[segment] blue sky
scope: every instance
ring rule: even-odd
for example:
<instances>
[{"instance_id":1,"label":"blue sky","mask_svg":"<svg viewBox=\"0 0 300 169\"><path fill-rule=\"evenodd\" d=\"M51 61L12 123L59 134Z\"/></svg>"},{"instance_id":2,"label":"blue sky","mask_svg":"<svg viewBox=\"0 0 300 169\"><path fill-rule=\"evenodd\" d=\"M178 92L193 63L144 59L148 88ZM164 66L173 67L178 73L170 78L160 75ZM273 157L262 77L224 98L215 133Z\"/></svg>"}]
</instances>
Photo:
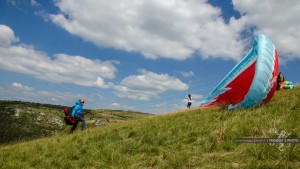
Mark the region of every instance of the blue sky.
<instances>
[{"instance_id":1,"label":"blue sky","mask_svg":"<svg viewBox=\"0 0 300 169\"><path fill-rule=\"evenodd\" d=\"M300 24L299 20L300 12L300 2L296 0L283 1L279 0L267 0L263 1L255 0L226 0L222 1L214 0L168 0L164 1L116 0L111 1L97 0L87 0L83 1L63 0L44 1L38 0L1 0L0 8L0 100L16 100L72 106L77 99L82 98L86 100L85 108L94 109L112 109L133 110L157 114L186 109L187 94L191 93L193 97L193 107L197 107L200 102L245 55L250 48L254 36L259 33L267 35L274 43L279 54L279 71L283 72L286 79L299 85L300 59Z\"/></svg>"}]
</instances>

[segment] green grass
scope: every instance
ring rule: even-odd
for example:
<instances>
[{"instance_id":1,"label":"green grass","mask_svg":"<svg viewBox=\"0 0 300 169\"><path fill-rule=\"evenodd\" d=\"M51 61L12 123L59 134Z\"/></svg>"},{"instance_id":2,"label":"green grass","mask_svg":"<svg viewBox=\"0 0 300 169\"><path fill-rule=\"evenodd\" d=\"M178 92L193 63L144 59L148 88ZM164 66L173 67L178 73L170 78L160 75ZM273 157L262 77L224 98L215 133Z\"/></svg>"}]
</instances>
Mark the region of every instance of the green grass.
<instances>
[{"instance_id":1,"label":"green grass","mask_svg":"<svg viewBox=\"0 0 300 169\"><path fill-rule=\"evenodd\" d=\"M60 134L52 137L0 147L0 160L1 168L118 168L223 168L300 168L300 144L294 143L276 144L262 143L234 143L233 138L277 138L280 132L284 131L289 134L288 138L300 138L300 87L290 90L278 91L270 102L259 107L250 109L239 109L231 111L223 108L199 109L188 110L133 120L114 123L90 129L86 132L79 131L72 135Z\"/></svg>"},{"instance_id":2,"label":"green grass","mask_svg":"<svg viewBox=\"0 0 300 169\"><path fill-rule=\"evenodd\" d=\"M47 137L59 134L66 133L70 130L71 126L66 126L64 119L64 114L63 109L65 106L54 105L33 103L28 102L14 101L0 101L0 117L1 121L0 126L0 144L9 144L17 142L21 142L26 140L30 140L43 137ZM96 127L100 125L104 125L117 122L140 118L150 115L145 113L128 111L116 110L90 110L84 109L85 118L88 126L90 128Z\"/></svg>"}]
</instances>

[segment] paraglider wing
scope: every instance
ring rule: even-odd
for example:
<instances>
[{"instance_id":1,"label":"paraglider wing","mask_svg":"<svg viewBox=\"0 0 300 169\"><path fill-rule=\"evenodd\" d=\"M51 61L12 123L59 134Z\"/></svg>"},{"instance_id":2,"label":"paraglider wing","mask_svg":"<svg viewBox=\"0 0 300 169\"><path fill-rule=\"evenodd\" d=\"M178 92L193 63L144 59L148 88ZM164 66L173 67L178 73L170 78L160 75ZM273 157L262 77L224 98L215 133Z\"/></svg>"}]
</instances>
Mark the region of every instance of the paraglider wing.
<instances>
[{"instance_id":1,"label":"paraglider wing","mask_svg":"<svg viewBox=\"0 0 300 169\"><path fill-rule=\"evenodd\" d=\"M211 106L222 105L220 106L228 105L230 109L238 107L251 107L260 105L262 103L269 101L272 97L275 91L276 87L276 79L278 72L278 57L277 52L274 45L271 40L264 35L260 34L255 37L252 47L248 53L230 72L216 87L210 94L207 98L204 99L200 105L201 108Z\"/></svg>"}]
</instances>

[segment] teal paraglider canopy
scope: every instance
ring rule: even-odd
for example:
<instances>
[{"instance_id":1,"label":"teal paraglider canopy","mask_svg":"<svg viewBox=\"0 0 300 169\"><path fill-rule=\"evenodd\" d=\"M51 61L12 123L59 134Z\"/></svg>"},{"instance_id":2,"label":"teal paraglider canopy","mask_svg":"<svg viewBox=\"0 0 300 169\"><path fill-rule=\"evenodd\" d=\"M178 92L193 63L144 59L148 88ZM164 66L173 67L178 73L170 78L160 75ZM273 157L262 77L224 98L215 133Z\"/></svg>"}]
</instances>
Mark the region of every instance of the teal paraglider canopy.
<instances>
[{"instance_id":1,"label":"teal paraglider canopy","mask_svg":"<svg viewBox=\"0 0 300 169\"><path fill-rule=\"evenodd\" d=\"M217 105L222 106L227 105L229 109L241 107L245 107L245 108L257 106L261 104L270 101L276 89L277 82L278 66L278 55L275 47L273 43L269 38L262 34L260 34L255 36L254 41L252 47L246 56L235 66L205 99L201 102L200 107L205 108L203 107L215 106Z\"/></svg>"}]
</instances>

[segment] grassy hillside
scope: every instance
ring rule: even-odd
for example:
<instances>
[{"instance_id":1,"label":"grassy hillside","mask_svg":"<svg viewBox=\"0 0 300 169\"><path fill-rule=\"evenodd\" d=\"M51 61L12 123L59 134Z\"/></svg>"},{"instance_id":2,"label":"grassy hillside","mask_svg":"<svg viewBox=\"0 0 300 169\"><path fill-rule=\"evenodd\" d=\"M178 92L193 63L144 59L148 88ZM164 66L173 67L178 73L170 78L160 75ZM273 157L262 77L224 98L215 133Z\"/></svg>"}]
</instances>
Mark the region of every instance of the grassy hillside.
<instances>
[{"instance_id":1,"label":"grassy hillside","mask_svg":"<svg viewBox=\"0 0 300 169\"><path fill-rule=\"evenodd\" d=\"M216 108L201 110L197 109L178 112L134 120L111 124L91 129L84 133L78 132L72 135L64 134L22 143L0 147L0 163L3 168L122 168L235 168L300 168L300 143L237 143L232 140L239 138L278 138L280 133L285 133L284 138L300 138L300 87L290 90L276 92L271 102L260 107L251 109L242 109L230 111L223 108Z\"/></svg>"},{"instance_id":2,"label":"grassy hillside","mask_svg":"<svg viewBox=\"0 0 300 169\"><path fill-rule=\"evenodd\" d=\"M33 103L28 102L14 101L0 101L0 117L1 121L0 126L0 144L5 144L9 143L18 142L22 140L30 140L38 138L52 135L57 134L67 133L71 126L67 126L64 121L64 114L63 109L65 106L54 105ZM85 118L87 122L87 126L90 128L115 122L139 118L150 115L138 112L133 112L117 110L88 110L84 109ZM80 125L78 128L80 129Z\"/></svg>"}]
</instances>

